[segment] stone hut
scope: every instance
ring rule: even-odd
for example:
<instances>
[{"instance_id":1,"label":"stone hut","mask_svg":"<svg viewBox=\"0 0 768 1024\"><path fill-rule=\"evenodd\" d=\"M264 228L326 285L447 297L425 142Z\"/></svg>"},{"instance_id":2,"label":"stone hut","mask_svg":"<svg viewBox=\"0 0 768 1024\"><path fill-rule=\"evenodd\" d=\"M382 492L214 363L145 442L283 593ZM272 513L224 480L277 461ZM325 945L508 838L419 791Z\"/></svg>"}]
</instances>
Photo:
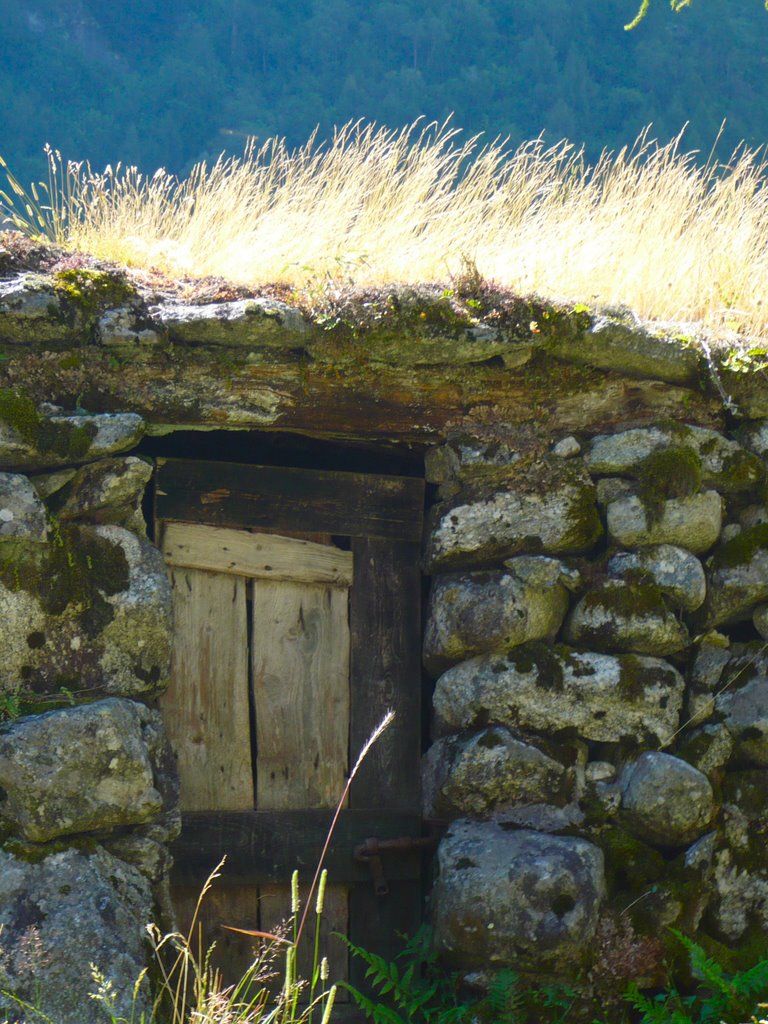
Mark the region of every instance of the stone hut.
<instances>
[{"instance_id":1,"label":"stone hut","mask_svg":"<svg viewBox=\"0 0 768 1024\"><path fill-rule=\"evenodd\" d=\"M101 1021L85 966L92 961L113 982L122 1014L147 956L146 923L168 928L187 915L191 894L222 853L228 856L221 891L204 923L234 970L248 952L219 925L254 926L283 914L291 866L309 872L346 776L365 738L388 706L398 717L356 779L331 853L331 926L390 956L394 929L412 930L424 913L441 956L478 985L499 967L593 985L661 981L673 927L736 962L768 936L768 504L768 384L763 356L698 340L693 329L641 324L627 310L596 311L503 294L477 283L293 296L275 290L254 294L219 281L169 282L27 243L8 233L0 239L0 984L67 1024ZM336 972L357 977L343 950L326 939Z\"/></svg>"}]
</instances>

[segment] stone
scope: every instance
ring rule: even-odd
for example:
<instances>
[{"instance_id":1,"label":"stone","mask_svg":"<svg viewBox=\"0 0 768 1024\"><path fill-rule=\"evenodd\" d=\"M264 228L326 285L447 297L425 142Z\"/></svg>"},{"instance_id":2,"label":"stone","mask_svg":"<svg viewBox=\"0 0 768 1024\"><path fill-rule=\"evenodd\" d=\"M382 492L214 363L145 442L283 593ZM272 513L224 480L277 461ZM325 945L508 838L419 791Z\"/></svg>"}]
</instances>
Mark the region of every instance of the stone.
<instances>
[{"instance_id":1,"label":"stone","mask_svg":"<svg viewBox=\"0 0 768 1024\"><path fill-rule=\"evenodd\" d=\"M142 537L146 537L146 524L141 507L145 489L152 474L152 465L133 455L121 458L103 459L80 468L67 488L66 499L59 512L60 520L81 520L97 524L109 523L121 526Z\"/></svg>"},{"instance_id":2,"label":"stone","mask_svg":"<svg viewBox=\"0 0 768 1024\"><path fill-rule=\"evenodd\" d=\"M168 683L172 636L171 590L162 556L154 546L117 525L92 526L66 525L49 545L35 545L43 554L34 558L22 549L0 566L0 644L4 653L0 666L0 692L15 693L22 687L37 694L58 694L62 684L79 696L107 695L149 697L159 694Z\"/></svg>"},{"instance_id":3,"label":"stone","mask_svg":"<svg viewBox=\"0 0 768 1024\"><path fill-rule=\"evenodd\" d=\"M576 339L561 330L554 330L545 342L547 352L562 359L641 378L653 378L679 384L694 382L697 378L700 356L693 348L686 348L673 338L651 330L634 319L634 314L613 310L607 313L595 316L589 329Z\"/></svg>"},{"instance_id":4,"label":"stone","mask_svg":"<svg viewBox=\"0 0 768 1024\"><path fill-rule=\"evenodd\" d=\"M686 612L693 612L702 605L706 596L706 576L701 562L686 549L668 544L645 547L636 552L621 552L613 556L608 563L608 575L617 578L632 578L652 581L670 604Z\"/></svg>"},{"instance_id":5,"label":"stone","mask_svg":"<svg viewBox=\"0 0 768 1024\"><path fill-rule=\"evenodd\" d=\"M667 544L683 547L696 554L704 553L715 544L719 537L722 521L722 500L717 492L710 490L684 498L673 498L662 502L659 516L653 515L639 496L635 495L615 500L608 505L607 512L608 533L611 540L621 546L628 547Z\"/></svg>"},{"instance_id":6,"label":"stone","mask_svg":"<svg viewBox=\"0 0 768 1024\"><path fill-rule=\"evenodd\" d=\"M604 761L590 761L585 767L585 781L589 784L595 784L601 782L610 782L616 779L617 769L612 763Z\"/></svg>"},{"instance_id":7,"label":"stone","mask_svg":"<svg viewBox=\"0 0 768 1024\"><path fill-rule=\"evenodd\" d=\"M59 491L75 477L77 470L73 468L68 468L45 474L40 474L30 477L32 483L39 497L44 500L50 497Z\"/></svg>"},{"instance_id":8,"label":"stone","mask_svg":"<svg viewBox=\"0 0 768 1024\"><path fill-rule=\"evenodd\" d=\"M0 282L0 342L9 345L27 344L35 342L56 346L68 341L74 341L77 331L66 320L62 313L60 296L52 284L51 278L31 273Z\"/></svg>"},{"instance_id":9,"label":"stone","mask_svg":"<svg viewBox=\"0 0 768 1024\"><path fill-rule=\"evenodd\" d=\"M94 842L80 848L20 850L0 849L0 923L4 956L0 968L0 990L10 991L39 1009L57 1024L105 1024L105 1009L89 996L96 989L88 966L92 962L112 985L115 997L114 1018L129 1020L150 1019L151 999L147 982L140 987L133 1006L134 986L147 964L146 925L154 918L150 884L138 871ZM19 1007L0 993L0 1011L11 1021L19 1020ZM22 1019L37 1020L39 1015L22 1014Z\"/></svg>"},{"instance_id":10,"label":"stone","mask_svg":"<svg viewBox=\"0 0 768 1024\"><path fill-rule=\"evenodd\" d=\"M620 783L622 791L622 813L633 831L643 840L663 846L678 846L691 843L709 828L715 809L714 795L711 783L703 773L681 759L665 753L655 751L645 753L623 770Z\"/></svg>"},{"instance_id":11,"label":"stone","mask_svg":"<svg viewBox=\"0 0 768 1024\"><path fill-rule=\"evenodd\" d=\"M11 721L0 725L0 820L29 841L44 842L66 835L108 830L143 823L157 816L162 809L162 797L155 785L153 768L142 730L155 714L144 706L127 700L113 698L78 707L56 710Z\"/></svg>"},{"instance_id":12,"label":"stone","mask_svg":"<svg viewBox=\"0 0 768 1024\"><path fill-rule=\"evenodd\" d=\"M574 436L569 436L562 439L552 447L552 454L565 459L572 458L580 454L582 450L580 444Z\"/></svg>"},{"instance_id":13,"label":"stone","mask_svg":"<svg viewBox=\"0 0 768 1024\"><path fill-rule=\"evenodd\" d=\"M645 460L655 451L671 448L683 447L695 452L701 462L701 478L703 483L726 493L731 493L750 490L760 483L765 475L765 468L760 459L736 442L711 429L692 425L675 425L672 429L661 427L636 428L610 435L599 435L594 438L585 456L585 463L590 473L597 474L634 476L640 471Z\"/></svg>"},{"instance_id":14,"label":"stone","mask_svg":"<svg viewBox=\"0 0 768 1024\"><path fill-rule=\"evenodd\" d=\"M743 426L738 431L738 436L739 440L743 446L763 459L768 458L768 420L763 419L754 421Z\"/></svg>"},{"instance_id":15,"label":"stone","mask_svg":"<svg viewBox=\"0 0 768 1024\"><path fill-rule=\"evenodd\" d=\"M691 725L703 722L713 714L715 693L719 686L724 670L732 657L729 648L730 640L718 631L710 631L701 638L689 668L689 684L687 697L686 718Z\"/></svg>"},{"instance_id":16,"label":"stone","mask_svg":"<svg viewBox=\"0 0 768 1024\"><path fill-rule=\"evenodd\" d=\"M653 583L625 582L621 580L608 580L584 593L572 611L565 628L564 637L567 643L609 653L624 652L661 656L678 652L689 644L688 631L667 606L658 587Z\"/></svg>"},{"instance_id":17,"label":"stone","mask_svg":"<svg viewBox=\"0 0 768 1024\"><path fill-rule=\"evenodd\" d=\"M753 624L760 636L764 639L768 639L768 604L763 604L755 608L753 612Z\"/></svg>"},{"instance_id":18,"label":"stone","mask_svg":"<svg viewBox=\"0 0 768 1024\"><path fill-rule=\"evenodd\" d=\"M598 505L602 508L619 499L629 497L637 493L637 486L634 482L620 478L610 477L605 477L596 480L596 496Z\"/></svg>"},{"instance_id":19,"label":"stone","mask_svg":"<svg viewBox=\"0 0 768 1024\"><path fill-rule=\"evenodd\" d=\"M768 523L768 508L763 504L752 504L738 512L738 524L741 528L740 532L762 524ZM721 540L726 541L725 536Z\"/></svg>"},{"instance_id":20,"label":"stone","mask_svg":"<svg viewBox=\"0 0 768 1024\"><path fill-rule=\"evenodd\" d=\"M427 571L432 572L445 569L470 567L495 562L522 552L556 554L587 552L600 538L602 531L593 485L573 461L555 460L560 468L550 486L541 491L528 483L518 486L512 484L487 496L464 500L460 497L434 509L428 534L426 557Z\"/></svg>"},{"instance_id":21,"label":"stone","mask_svg":"<svg viewBox=\"0 0 768 1024\"><path fill-rule=\"evenodd\" d=\"M718 694L715 699L715 710L733 739L735 752L740 758L762 766L768 766L768 660L762 652L756 654L751 652L731 659Z\"/></svg>"},{"instance_id":22,"label":"stone","mask_svg":"<svg viewBox=\"0 0 768 1024\"><path fill-rule=\"evenodd\" d=\"M3 538L22 538L33 541L45 542L47 538L47 519L44 506L30 480L25 475L6 473L0 473L0 552Z\"/></svg>"},{"instance_id":23,"label":"stone","mask_svg":"<svg viewBox=\"0 0 768 1024\"><path fill-rule=\"evenodd\" d=\"M728 523L722 528L721 535L721 543L726 543L733 539L741 533L743 528L739 523Z\"/></svg>"},{"instance_id":24,"label":"stone","mask_svg":"<svg viewBox=\"0 0 768 1024\"><path fill-rule=\"evenodd\" d=\"M556 568L547 576L547 562L559 566L554 560L542 559L545 564L539 573L528 571L529 559L516 572L513 558L508 572L490 572L440 575L434 578L430 597L424 643L424 664L434 677L456 662L484 652L509 649L530 640L553 639L560 628L568 608L568 595Z\"/></svg>"},{"instance_id":25,"label":"stone","mask_svg":"<svg viewBox=\"0 0 768 1024\"><path fill-rule=\"evenodd\" d=\"M709 777L719 774L726 765L733 754L734 746L733 738L725 723L706 723L690 733L681 744L678 752L682 758Z\"/></svg>"},{"instance_id":26,"label":"stone","mask_svg":"<svg viewBox=\"0 0 768 1024\"><path fill-rule=\"evenodd\" d=\"M447 443L428 450L425 455L425 477L428 482L443 485L449 482L460 484L472 480L495 479L502 476L520 461L520 452L508 445L500 442L488 443L468 437L453 438Z\"/></svg>"},{"instance_id":27,"label":"stone","mask_svg":"<svg viewBox=\"0 0 768 1024\"><path fill-rule=\"evenodd\" d=\"M747 530L715 551L707 565L708 587L707 598L697 618L700 627L705 629L720 625L733 623L751 618L756 605L768 599L768 525L759 525Z\"/></svg>"},{"instance_id":28,"label":"stone","mask_svg":"<svg viewBox=\"0 0 768 1024\"><path fill-rule=\"evenodd\" d=\"M438 952L450 963L469 968L497 964L523 969L562 968L583 963L585 949L594 935L606 889L602 851L584 839L540 834L529 830L508 831L494 822L454 821L438 848L439 875L433 892L434 943Z\"/></svg>"},{"instance_id":29,"label":"stone","mask_svg":"<svg viewBox=\"0 0 768 1024\"><path fill-rule=\"evenodd\" d=\"M585 815L577 803L572 802L562 806L543 803L529 803L512 805L494 813L492 818L504 828L509 829L513 827L518 828L530 829L536 832L550 834L565 833L572 834L584 824Z\"/></svg>"},{"instance_id":30,"label":"stone","mask_svg":"<svg viewBox=\"0 0 768 1024\"><path fill-rule=\"evenodd\" d=\"M137 309L135 305L128 305L106 310L99 318L96 325L96 338L101 345L118 355L123 359L152 354L155 349L164 341L164 331L158 329L158 325L152 322L141 308Z\"/></svg>"},{"instance_id":31,"label":"stone","mask_svg":"<svg viewBox=\"0 0 768 1024\"><path fill-rule=\"evenodd\" d=\"M0 469L36 470L83 463L123 451L137 445L144 433L145 427L142 417L134 413L123 413L48 415L38 412L31 401L14 393L0 393Z\"/></svg>"},{"instance_id":32,"label":"stone","mask_svg":"<svg viewBox=\"0 0 768 1024\"><path fill-rule=\"evenodd\" d=\"M768 867L765 856L765 837L768 826L768 770L747 770L726 773L722 788L722 828L714 853L713 887L714 897L710 911L711 923L716 933L727 941L736 942L749 927L768 928Z\"/></svg>"},{"instance_id":33,"label":"stone","mask_svg":"<svg viewBox=\"0 0 768 1024\"><path fill-rule=\"evenodd\" d=\"M563 765L532 744L516 737L507 728L492 726L469 737L448 737L437 740L424 756L422 767L424 813L426 817L451 818L464 816L481 817L519 803L563 803L566 785L566 770Z\"/></svg>"},{"instance_id":34,"label":"stone","mask_svg":"<svg viewBox=\"0 0 768 1024\"><path fill-rule=\"evenodd\" d=\"M150 312L168 334L172 342L200 345L243 347L270 347L287 348L302 344L309 331L309 325L299 310L280 301L263 296L239 300L198 305L166 304L152 308Z\"/></svg>"},{"instance_id":35,"label":"stone","mask_svg":"<svg viewBox=\"0 0 768 1024\"><path fill-rule=\"evenodd\" d=\"M491 724L550 733L568 728L586 740L614 742L627 738L663 743L671 739L678 726L685 682L675 668L660 659L631 655L615 656L532 643L514 649L505 655L485 655L468 660L448 670L437 681L433 701L436 729L440 735Z\"/></svg>"}]
</instances>

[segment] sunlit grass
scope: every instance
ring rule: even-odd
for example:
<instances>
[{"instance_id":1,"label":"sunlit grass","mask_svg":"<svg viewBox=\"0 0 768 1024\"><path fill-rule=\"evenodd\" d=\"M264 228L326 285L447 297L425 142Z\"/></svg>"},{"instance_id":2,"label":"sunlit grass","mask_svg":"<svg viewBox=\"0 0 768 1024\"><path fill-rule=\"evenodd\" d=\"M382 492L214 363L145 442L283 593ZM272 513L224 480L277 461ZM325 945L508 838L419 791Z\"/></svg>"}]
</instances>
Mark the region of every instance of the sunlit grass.
<instances>
[{"instance_id":1,"label":"sunlit grass","mask_svg":"<svg viewBox=\"0 0 768 1024\"><path fill-rule=\"evenodd\" d=\"M631 147L603 155L594 167L587 165L581 152L566 141L549 146L539 139L510 150L504 143L464 137L448 124L422 127L419 123L397 131L356 122L342 127L325 145L313 140L293 151L279 138L247 146L244 156L196 166L183 182L162 171L147 179L134 168L109 168L99 175L83 164L66 164L51 150L49 183L27 192L10 175L4 203L17 227L26 233L137 267L156 267L171 275L217 275L249 285L281 281L299 288L317 280L339 279L352 284L443 281L473 263L483 277L511 289L594 304L627 304L642 318L700 322L712 329L725 327L758 337L768 329L768 195L764 154L741 145L725 164L684 150L682 135L662 145L645 130Z\"/></svg>"}]
</instances>

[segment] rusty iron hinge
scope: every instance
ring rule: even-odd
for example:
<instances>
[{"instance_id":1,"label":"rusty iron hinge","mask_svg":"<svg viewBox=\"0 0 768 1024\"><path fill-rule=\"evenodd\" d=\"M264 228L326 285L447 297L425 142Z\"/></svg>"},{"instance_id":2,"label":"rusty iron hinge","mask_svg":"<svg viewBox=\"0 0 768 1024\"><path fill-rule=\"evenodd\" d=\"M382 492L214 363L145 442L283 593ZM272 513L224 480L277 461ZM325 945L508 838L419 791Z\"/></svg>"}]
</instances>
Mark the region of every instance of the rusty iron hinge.
<instances>
[{"instance_id":1,"label":"rusty iron hinge","mask_svg":"<svg viewBox=\"0 0 768 1024\"><path fill-rule=\"evenodd\" d=\"M380 896L388 895L389 889L381 857L383 853L400 855L415 852L434 852L437 848L440 837L447 823L433 819L426 819L425 824L429 831L429 835L420 837L405 836L391 839L368 838L354 849L354 860L368 864L371 874L375 895Z\"/></svg>"}]
</instances>

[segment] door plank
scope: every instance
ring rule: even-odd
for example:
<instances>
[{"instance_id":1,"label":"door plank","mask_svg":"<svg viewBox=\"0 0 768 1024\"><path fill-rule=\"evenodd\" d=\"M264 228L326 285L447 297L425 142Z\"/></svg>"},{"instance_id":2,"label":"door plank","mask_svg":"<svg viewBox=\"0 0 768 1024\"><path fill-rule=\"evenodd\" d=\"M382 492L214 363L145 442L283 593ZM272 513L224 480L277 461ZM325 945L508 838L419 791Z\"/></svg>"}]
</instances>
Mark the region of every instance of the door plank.
<instances>
[{"instance_id":1,"label":"door plank","mask_svg":"<svg viewBox=\"0 0 768 1024\"><path fill-rule=\"evenodd\" d=\"M267 580L325 584L348 588L352 582L353 557L351 553L332 546L287 537L200 525L170 522L166 525L163 537L163 550L167 564Z\"/></svg>"},{"instance_id":2,"label":"door plank","mask_svg":"<svg viewBox=\"0 0 768 1024\"><path fill-rule=\"evenodd\" d=\"M285 810L298 807L333 808L343 791L348 763L349 707L349 593L336 587L256 581L253 585L252 608L252 680L257 730L256 805L261 810ZM336 930L346 934L348 927L348 894L344 887L328 886L321 929L321 945L328 959L332 979L348 977L347 948L330 934ZM283 887L266 886L261 889L261 920L267 929L290 914L290 893ZM315 920L310 916L298 957L299 970L306 977L312 966ZM308 885L314 868L312 864L303 882Z\"/></svg>"},{"instance_id":3,"label":"door plank","mask_svg":"<svg viewBox=\"0 0 768 1024\"><path fill-rule=\"evenodd\" d=\"M176 567L171 573L175 626L170 685L159 702L169 738L176 755L181 785L180 805L183 811L210 810L245 810L253 807L253 790L249 717L247 641L246 584L243 579Z\"/></svg>"},{"instance_id":4,"label":"door plank","mask_svg":"<svg viewBox=\"0 0 768 1024\"><path fill-rule=\"evenodd\" d=\"M246 529L266 527L295 532L313 531L345 536L369 536L420 542L424 499L424 481L416 478L257 466L224 462L166 459L157 460L156 515L158 519Z\"/></svg>"},{"instance_id":5,"label":"door plank","mask_svg":"<svg viewBox=\"0 0 768 1024\"><path fill-rule=\"evenodd\" d=\"M252 601L252 681L256 721L256 806L263 810L334 806L344 787L347 768L349 723L349 645L348 592L334 587L258 581L254 581Z\"/></svg>"},{"instance_id":6,"label":"door plank","mask_svg":"<svg viewBox=\"0 0 768 1024\"><path fill-rule=\"evenodd\" d=\"M254 810L237 812L215 811L183 813L182 831L171 847L174 858L173 874L179 881L203 878L226 854L225 879L241 881L248 879L258 883L287 881L295 868L299 868L302 879L312 874L320 856L333 814L330 808L323 810L302 808L285 811ZM341 811L326 857L330 878L335 882L372 882L368 865L353 859L354 849L373 836L386 839L417 835L421 826L421 815L369 808ZM386 877L390 880L415 879L419 877L419 856L413 853L395 855L384 851L382 858Z\"/></svg>"},{"instance_id":7,"label":"door plank","mask_svg":"<svg viewBox=\"0 0 768 1024\"><path fill-rule=\"evenodd\" d=\"M355 575L350 597L350 614L352 642L350 744L354 756L388 709L395 710L395 722L371 749L351 788L350 803L353 808L374 807L420 815L421 628L420 613L421 582L418 545L356 537L352 547L355 558ZM371 886L357 885L350 892L350 935L355 943L391 960L403 946L398 934L413 935L422 918L422 895L419 881L393 881L388 896L376 896ZM356 956L350 963L352 985L368 991L365 975L366 964Z\"/></svg>"}]
</instances>

